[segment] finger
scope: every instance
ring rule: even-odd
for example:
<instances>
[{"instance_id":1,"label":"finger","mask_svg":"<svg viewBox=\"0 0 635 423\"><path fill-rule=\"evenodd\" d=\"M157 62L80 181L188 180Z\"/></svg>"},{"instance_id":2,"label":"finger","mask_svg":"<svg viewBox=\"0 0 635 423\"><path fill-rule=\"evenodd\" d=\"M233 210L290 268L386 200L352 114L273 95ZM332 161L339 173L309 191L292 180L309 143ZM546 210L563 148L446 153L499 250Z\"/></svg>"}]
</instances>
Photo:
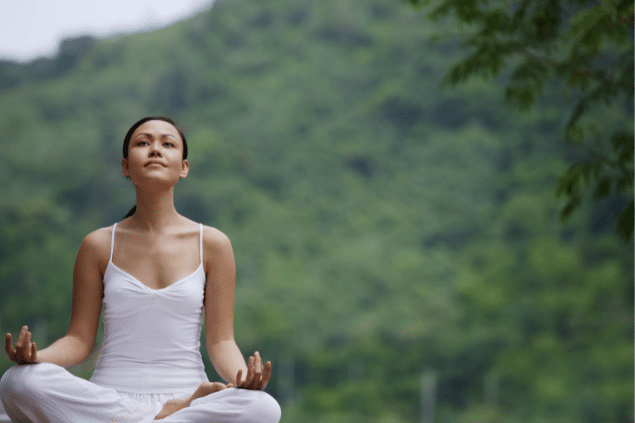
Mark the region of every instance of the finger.
<instances>
[{"instance_id":1,"label":"finger","mask_svg":"<svg viewBox=\"0 0 635 423\"><path fill-rule=\"evenodd\" d=\"M254 373L255 371L254 378L254 382L259 385L262 375L262 360L258 352L256 350L255 354L255 358Z\"/></svg>"},{"instance_id":2,"label":"finger","mask_svg":"<svg viewBox=\"0 0 635 423\"><path fill-rule=\"evenodd\" d=\"M242 388L246 388L248 389L250 384L253 377L253 357L250 357L247 364L247 371L245 375L245 377L240 386Z\"/></svg>"},{"instance_id":3,"label":"finger","mask_svg":"<svg viewBox=\"0 0 635 423\"><path fill-rule=\"evenodd\" d=\"M18 355L23 355L24 353L24 348L28 348L30 345L30 338L31 334L28 330L28 326L23 326L21 330L20 334L16 343L16 351Z\"/></svg>"},{"instance_id":4,"label":"finger","mask_svg":"<svg viewBox=\"0 0 635 423\"><path fill-rule=\"evenodd\" d=\"M241 387L242 385L241 378L242 380L242 369L240 369L237 374L236 381L236 386Z\"/></svg>"},{"instance_id":5,"label":"finger","mask_svg":"<svg viewBox=\"0 0 635 423\"><path fill-rule=\"evenodd\" d=\"M227 386L227 388L235 388L235 385L232 383L228 383Z\"/></svg>"},{"instance_id":6,"label":"finger","mask_svg":"<svg viewBox=\"0 0 635 423\"><path fill-rule=\"evenodd\" d=\"M247 388L250 389L254 379L254 358L252 355L249 359L248 364L248 369L246 378L245 383Z\"/></svg>"},{"instance_id":7,"label":"finger","mask_svg":"<svg viewBox=\"0 0 635 423\"><path fill-rule=\"evenodd\" d=\"M30 348L31 350L30 343L31 335L29 331L25 330L26 326L22 330L18 341L16 344L16 356L19 363L23 364L29 362L30 354Z\"/></svg>"},{"instance_id":8,"label":"finger","mask_svg":"<svg viewBox=\"0 0 635 423\"><path fill-rule=\"evenodd\" d=\"M31 362L35 363L36 361L37 363L37 347L35 342L34 341L31 345Z\"/></svg>"},{"instance_id":9,"label":"finger","mask_svg":"<svg viewBox=\"0 0 635 423\"><path fill-rule=\"evenodd\" d=\"M15 351L13 348L13 341L11 333L7 333L5 337L5 349L10 358L14 357L15 353Z\"/></svg>"},{"instance_id":10,"label":"finger","mask_svg":"<svg viewBox=\"0 0 635 423\"><path fill-rule=\"evenodd\" d=\"M13 339L11 333L7 333L5 336L5 349L8 351L13 350Z\"/></svg>"},{"instance_id":11,"label":"finger","mask_svg":"<svg viewBox=\"0 0 635 423\"><path fill-rule=\"evenodd\" d=\"M26 336L27 330L25 330L26 326L24 326L21 330L16 341L16 345L15 346L16 350L20 349L23 344L24 344Z\"/></svg>"},{"instance_id":12,"label":"finger","mask_svg":"<svg viewBox=\"0 0 635 423\"><path fill-rule=\"evenodd\" d=\"M264 372L262 378L261 387L259 389L264 390L268 384L269 381L271 376L271 370L272 366L270 361L269 361L265 364L264 368Z\"/></svg>"},{"instance_id":13,"label":"finger","mask_svg":"<svg viewBox=\"0 0 635 423\"><path fill-rule=\"evenodd\" d=\"M32 334L29 332L27 332L26 341L24 345L23 346L23 351L24 357L28 363L29 361L30 363L32 347L31 346L31 342Z\"/></svg>"}]
</instances>

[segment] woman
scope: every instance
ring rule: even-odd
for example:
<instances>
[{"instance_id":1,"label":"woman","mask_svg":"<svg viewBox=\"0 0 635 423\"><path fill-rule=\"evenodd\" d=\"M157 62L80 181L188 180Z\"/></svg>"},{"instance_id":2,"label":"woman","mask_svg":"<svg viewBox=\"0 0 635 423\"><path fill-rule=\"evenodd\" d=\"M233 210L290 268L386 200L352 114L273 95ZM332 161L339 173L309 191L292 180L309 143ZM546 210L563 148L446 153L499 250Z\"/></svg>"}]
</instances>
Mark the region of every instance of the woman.
<instances>
[{"instance_id":1,"label":"woman","mask_svg":"<svg viewBox=\"0 0 635 423\"><path fill-rule=\"evenodd\" d=\"M5 409L14 422L144 422L162 419L166 422L279 422L280 406L265 390L271 374L271 362L264 365L257 351L246 363L234 340L233 325L235 265L231 245L227 237L216 229L198 224L178 214L173 203L174 185L189 172L186 138L169 118L155 116L142 119L130 128L124 140L122 171L135 184L137 204L125 219L111 227L98 229L85 237L79 249L74 269L71 321L66 336L39 352L26 326L22 328L14 348L12 334L6 334L6 352L16 364L3 375L0 390ZM87 359L94 346L102 305L104 314L104 344L91 381L75 377L65 370ZM205 320L207 352L218 373L228 384L207 381L199 350L203 315Z\"/></svg>"}]
</instances>

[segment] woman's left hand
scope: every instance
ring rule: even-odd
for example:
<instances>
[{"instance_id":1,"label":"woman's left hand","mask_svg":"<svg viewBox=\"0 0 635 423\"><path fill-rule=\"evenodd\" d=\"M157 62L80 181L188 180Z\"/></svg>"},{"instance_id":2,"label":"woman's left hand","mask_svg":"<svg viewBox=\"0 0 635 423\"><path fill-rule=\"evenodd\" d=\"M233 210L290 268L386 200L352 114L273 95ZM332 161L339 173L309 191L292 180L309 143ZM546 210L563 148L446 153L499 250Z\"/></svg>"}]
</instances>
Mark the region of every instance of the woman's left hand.
<instances>
[{"instance_id":1,"label":"woman's left hand","mask_svg":"<svg viewBox=\"0 0 635 423\"><path fill-rule=\"evenodd\" d=\"M254 352L254 356L249 357L247 373L244 380L242 380L242 369L238 371L235 384L236 388L256 390L264 390L269 382L271 375L271 363L269 360L264 366L264 373L263 370L262 360L258 352Z\"/></svg>"}]
</instances>

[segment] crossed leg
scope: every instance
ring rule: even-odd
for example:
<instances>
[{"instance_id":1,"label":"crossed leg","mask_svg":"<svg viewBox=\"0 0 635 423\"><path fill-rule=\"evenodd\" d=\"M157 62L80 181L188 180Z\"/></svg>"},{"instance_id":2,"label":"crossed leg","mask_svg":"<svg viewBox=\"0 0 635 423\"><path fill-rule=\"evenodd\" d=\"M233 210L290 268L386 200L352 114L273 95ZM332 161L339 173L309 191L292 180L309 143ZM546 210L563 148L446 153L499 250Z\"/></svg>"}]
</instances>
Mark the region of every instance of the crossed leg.
<instances>
[{"instance_id":1,"label":"crossed leg","mask_svg":"<svg viewBox=\"0 0 635 423\"><path fill-rule=\"evenodd\" d=\"M192 395L189 399L172 399L163 404L163 407L159 414L155 417L155 420L160 420L188 406L195 400L203 397L215 392L217 392L228 387L234 387L231 384L227 386L219 382L203 382Z\"/></svg>"},{"instance_id":2,"label":"crossed leg","mask_svg":"<svg viewBox=\"0 0 635 423\"><path fill-rule=\"evenodd\" d=\"M137 401L110 388L102 387L82 378L76 377L60 366L47 363L26 365L16 365L5 372L0 382L0 394L6 412L14 422L52 422L67 421L87 423L101 423L105 421L120 422L140 422L154 414L155 408L149 404Z\"/></svg>"},{"instance_id":3,"label":"crossed leg","mask_svg":"<svg viewBox=\"0 0 635 423\"><path fill-rule=\"evenodd\" d=\"M224 384L204 382L183 404L173 400L169 400L157 416L157 407L136 400L109 388L102 387L84 379L76 377L61 367L46 363L32 365L14 366L4 374L0 383L0 394L7 413L13 421L38 423L66 421L89 423L101 423L105 421L150 423L165 411L165 417L161 417L161 423L195 423L199 422L246 423L278 423L281 415L280 407L276 400L264 391L230 388L218 390Z\"/></svg>"},{"instance_id":4,"label":"crossed leg","mask_svg":"<svg viewBox=\"0 0 635 423\"><path fill-rule=\"evenodd\" d=\"M231 388L227 388L198 398L191 401L190 405L183 408L161 419L161 423L190 423L194 422L215 423L278 423L281 416L281 410L277 401L267 393L261 390L254 390Z\"/></svg>"}]
</instances>

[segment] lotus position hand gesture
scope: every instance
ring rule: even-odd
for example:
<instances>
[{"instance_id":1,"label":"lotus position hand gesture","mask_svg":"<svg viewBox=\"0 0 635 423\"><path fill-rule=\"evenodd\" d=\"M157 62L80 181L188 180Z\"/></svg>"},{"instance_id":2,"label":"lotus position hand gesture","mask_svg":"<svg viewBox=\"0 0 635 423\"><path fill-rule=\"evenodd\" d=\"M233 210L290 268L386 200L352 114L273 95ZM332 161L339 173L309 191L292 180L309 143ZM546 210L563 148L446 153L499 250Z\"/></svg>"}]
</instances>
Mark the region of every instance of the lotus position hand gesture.
<instances>
[{"instance_id":1,"label":"lotus position hand gesture","mask_svg":"<svg viewBox=\"0 0 635 423\"><path fill-rule=\"evenodd\" d=\"M262 360L258 352L255 352L254 356L251 356L248 361L248 367L247 374L244 380L242 380L242 370L238 370L236 381L236 388L256 390L264 390L269 382L271 375L271 363L269 360L265 365L263 374L263 369Z\"/></svg>"},{"instance_id":2,"label":"lotus position hand gesture","mask_svg":"<svg viewBox=\"0 0 635 423\"><path fill-rule=\"evenodd\" d=\"M23 326L16 343L15 350L13 347L13 339L11 334L7 332L5 339L5 348L10 360L18 364L31 364L38 363L37 356L37 348L35 343L31 341L31 334L28 330L28 326Z\"/></svg>"}]
</instances>

